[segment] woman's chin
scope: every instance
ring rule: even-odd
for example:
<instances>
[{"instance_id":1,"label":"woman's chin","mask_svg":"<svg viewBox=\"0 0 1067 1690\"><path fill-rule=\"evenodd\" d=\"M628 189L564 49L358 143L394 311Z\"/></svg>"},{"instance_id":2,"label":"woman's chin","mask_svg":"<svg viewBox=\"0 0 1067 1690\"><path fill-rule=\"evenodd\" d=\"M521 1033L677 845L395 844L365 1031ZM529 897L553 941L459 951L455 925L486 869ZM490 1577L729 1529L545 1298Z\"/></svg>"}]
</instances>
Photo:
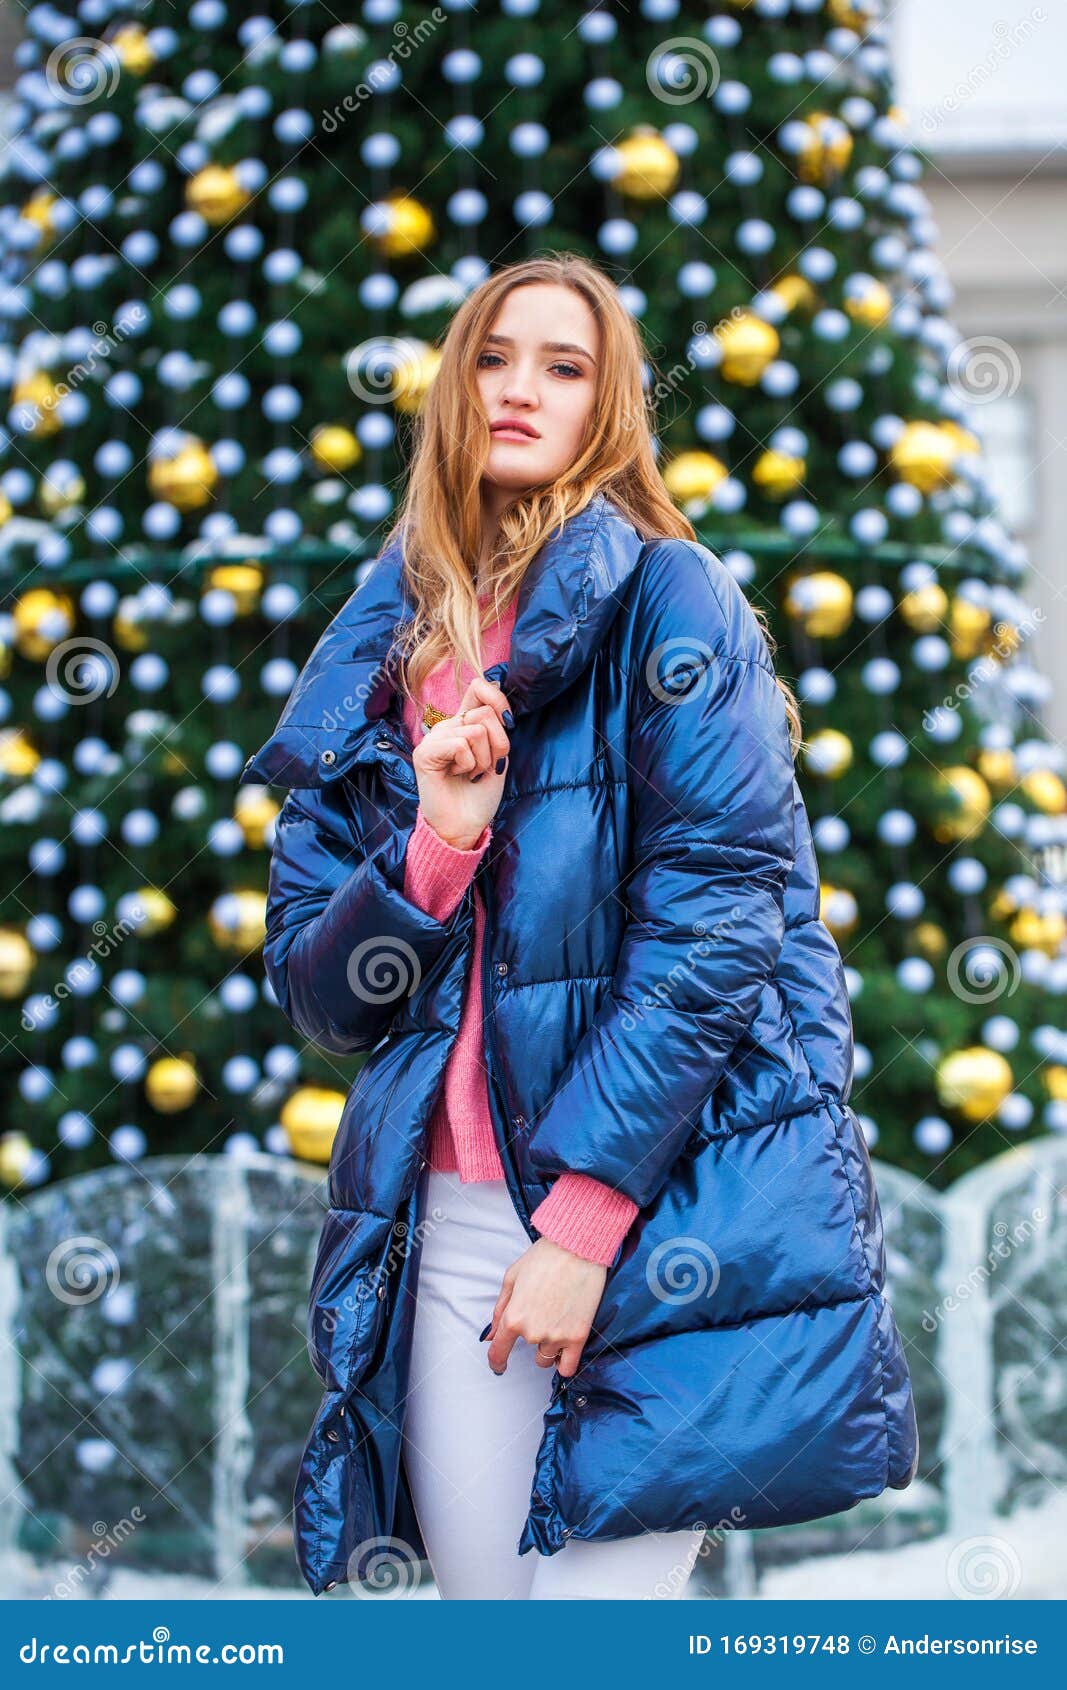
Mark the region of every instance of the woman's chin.
<instances>
[{"instance_id":1,"label":"woman's chin","mask_svg":"<svg viewBox=\"0 0 1067 1690\"><path fill-rule=\"evenodd\" d=\"M519 497L534 488L543 485L550 477L533 474L522 466L500 468L494 466L483 473L483 489L493 490L511 497Z\"/></svg>"}]
</instances>

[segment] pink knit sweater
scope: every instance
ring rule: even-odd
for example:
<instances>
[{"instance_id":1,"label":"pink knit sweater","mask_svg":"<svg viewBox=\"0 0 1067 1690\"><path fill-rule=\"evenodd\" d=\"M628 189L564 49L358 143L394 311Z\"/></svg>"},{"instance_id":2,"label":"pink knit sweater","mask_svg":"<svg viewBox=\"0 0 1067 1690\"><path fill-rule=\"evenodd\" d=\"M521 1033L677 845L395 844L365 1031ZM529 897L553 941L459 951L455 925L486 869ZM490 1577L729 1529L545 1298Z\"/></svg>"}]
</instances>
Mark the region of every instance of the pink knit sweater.
<instances>
[{"instance_id":1,"label":"pink knit sweater","mask_svg":"<svg viewBox=\"0 0 1067 1690\"><path fill-rule=\"evenodd\" d=\"M481 896L475 886L472 960L458 1034L445 1068L444 1084L430 1122L429 1164L437 1170L459 1172L462 1183L504 1178L489 1110L483 1052L481 975L485 913ZM610 1265L637 1212L637 1205L622 1194L585 1174L566 1172L558 1176L545 1199L534 1210L530 1220L539 1233L586 1259ZM444 923L459 904L493 835L488 825L471 850L458 849L445 842L427 822L419 806L405 857L405 897ZM423 736L422 708L429 704L450 715L457 710L460 697L452 681L452 659L446 659L425 679L420 706L406 698L403 715L415 745ZM515 599L503 616L483 629L484 668L508 657L517 604ZM476 672L462 664L463 690Z\"/></svg>"}]
</instances>

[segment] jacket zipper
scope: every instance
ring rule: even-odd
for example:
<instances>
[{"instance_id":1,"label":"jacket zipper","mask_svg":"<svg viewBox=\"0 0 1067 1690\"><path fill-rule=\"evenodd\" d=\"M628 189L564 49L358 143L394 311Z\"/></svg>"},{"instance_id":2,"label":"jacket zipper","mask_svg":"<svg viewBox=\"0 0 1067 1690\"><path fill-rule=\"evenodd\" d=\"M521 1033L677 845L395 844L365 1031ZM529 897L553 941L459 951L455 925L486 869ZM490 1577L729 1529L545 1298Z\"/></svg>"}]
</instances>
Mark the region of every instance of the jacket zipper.
<instances>
[{"instance_id":1,"label":"jacket zipper","mask_svg":"<svg viewBox=\"0 0 1067 1690\"><path fill-rule=\"evenodd\" d=\"M482 973L483 1028L487 1075L487 1094L506 1183L519 1217L532 1242L539 1236L530 1224L530 1211L515 1168L512 1152L507 1141L506 1118L499 1106L503 1091L498 1091L496 1060L493 1032L495 1020L495 1004L492 999L491 980L490 934L492 929L494 912L487 852L483 856L475 873L475 884L480 879L486 915L483 939Z\"/></svg>"}]
</instances>

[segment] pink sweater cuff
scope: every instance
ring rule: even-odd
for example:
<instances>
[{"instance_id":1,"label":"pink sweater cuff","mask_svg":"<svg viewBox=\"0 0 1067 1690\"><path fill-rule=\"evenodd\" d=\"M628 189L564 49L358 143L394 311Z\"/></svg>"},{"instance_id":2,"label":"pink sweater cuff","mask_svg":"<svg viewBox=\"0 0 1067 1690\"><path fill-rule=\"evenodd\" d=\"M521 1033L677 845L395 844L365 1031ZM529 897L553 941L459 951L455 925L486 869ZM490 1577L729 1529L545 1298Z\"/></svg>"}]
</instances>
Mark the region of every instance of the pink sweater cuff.
<instances>
[{"instance_id":1,"label":"pink sweater cuff","mask_svg":"<svg viewBox=\"0 0 1067 1690\"><path fill-rule=\"evenodd\" d=\"M587 1260L610 1266L638 1211L638 1206L627 1197L588 1175L566 1172L558 1177L548 1194L531 1214L531 1223L540 1234Z\"/></svg>"},{"instance_id":2,"label":"pink sweater cuff","mask_svg":"<svg viewBox=\"0 0 1067 1690\"><path fill-rule=\"evenodd\" d=\"M480 860L491 838L491 829L487 824L472 849L460 849L446 842L428 822L419 806L405 855L405 897L440 922L446 922L455 910L472 880Z\"/></svg>"}]
</instances>

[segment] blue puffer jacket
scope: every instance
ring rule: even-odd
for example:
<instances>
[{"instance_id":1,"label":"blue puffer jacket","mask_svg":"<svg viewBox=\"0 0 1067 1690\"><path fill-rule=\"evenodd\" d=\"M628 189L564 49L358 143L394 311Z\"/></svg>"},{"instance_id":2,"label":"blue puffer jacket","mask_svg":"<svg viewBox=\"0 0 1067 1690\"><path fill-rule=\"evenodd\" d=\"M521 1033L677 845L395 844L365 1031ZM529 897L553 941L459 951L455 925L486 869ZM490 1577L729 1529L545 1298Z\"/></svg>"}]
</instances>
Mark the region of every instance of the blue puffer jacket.
<instances>
[{"instance_id":1,"label":"blue puffer jacket","mask_svg":"<svg viewBox=\"0 0 1067 1690\"><path fill-rule=\"evenodd\" d=\"M515 717L505 790L476 880L488 907L484 957L485 1051L492 1116L510 1193L523 1224L562 1169L580 1170L628 1194L641 1210L616 1259L577 1376L554 1382L519 1548L552 1554L574 1539L612 1539L646 1529L783 1525L838 1512L914 1477L918 1439L909 1376L884 1286L883 1230L867 1147L851 1107L852 1028L839 951L820 917L817 867L766 641L733 576L705 546L680 539L641 540L615 504L600 493L538 552L521 588L510 659L484 672L503 687ZM389 655L397 624L410 614L397 541L385 549L315 648L270 739L243 777L288 787L273 851L264 963L283 1010L302 1035L334 1052L368 1052L337 1131L309 1311L309 1353L325 1389L296 1480L297 1559L315 1594L358 1571L365 1545L404 1531L415 1541L401 1457L401 1428L418 1266L418 1193L429 1119L458 1028L474 930L471 892L444 925L403 897L404 855L418 805L411 750Z\"/></svg>"}]
</instances>

